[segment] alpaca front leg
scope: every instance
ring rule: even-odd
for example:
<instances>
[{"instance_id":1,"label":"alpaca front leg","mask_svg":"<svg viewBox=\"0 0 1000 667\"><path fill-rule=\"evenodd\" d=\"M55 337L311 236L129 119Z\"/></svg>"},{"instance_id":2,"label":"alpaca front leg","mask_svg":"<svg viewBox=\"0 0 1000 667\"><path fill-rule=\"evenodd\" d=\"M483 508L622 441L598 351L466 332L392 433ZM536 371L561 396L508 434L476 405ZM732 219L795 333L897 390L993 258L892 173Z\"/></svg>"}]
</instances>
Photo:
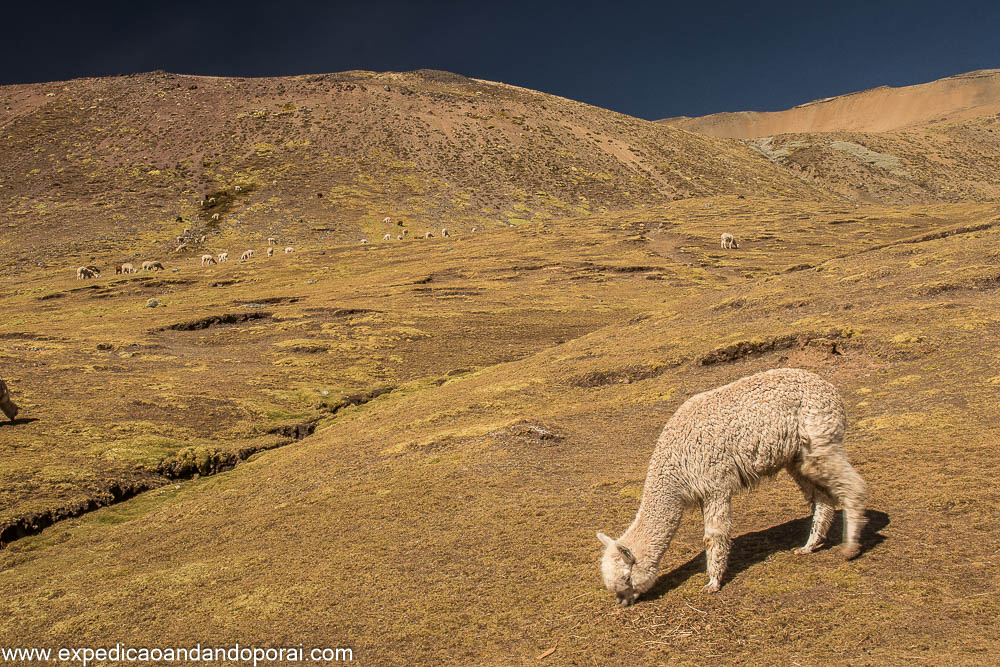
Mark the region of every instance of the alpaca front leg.
<instances>
[{"instance_id":1,"label":"alpaca front leg","mask_svg":"<svg viewBox=\"0 0 1000 667\"><path fill-rule=\"evenodd\" d=\"M704 541L705 545L707 569L710 581L702 588L706 592L713 593L720 590L727 563L731 545L732 522L731 515L731 501L730 497L708 499L703 505L703 512L705 527Z\"/></svg>"}]
</instances>

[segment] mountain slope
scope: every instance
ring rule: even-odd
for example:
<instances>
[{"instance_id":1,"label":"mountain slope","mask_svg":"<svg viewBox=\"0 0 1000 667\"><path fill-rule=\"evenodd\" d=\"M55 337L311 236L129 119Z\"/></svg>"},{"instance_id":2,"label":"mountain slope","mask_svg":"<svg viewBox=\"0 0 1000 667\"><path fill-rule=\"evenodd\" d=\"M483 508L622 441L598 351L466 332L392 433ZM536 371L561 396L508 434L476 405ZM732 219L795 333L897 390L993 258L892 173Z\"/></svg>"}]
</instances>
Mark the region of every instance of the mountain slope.
<instances>
[{"instance_id":1,"label":"mountain slope","mask_svg":"<svg viewBox=\"0 0 1000 667\"><path fill-rule=\"evenodd\" d=\"M922 84L896 88L887 86L809 102L784 111L772 112L728 112L693 118L687 117L662 119L659 123L682 128L710 136L749 139L788 133L847 132L884 132L913 126L947 122L952 123L997 114L1000 110L1000 69L974 71Z\"/></svg>"},{"instance_id":2,"label":"mountain slope","mask_svg":"<svg viewBox=\"0 0 1000 667\"><path fill-rule=\"evenodd\" d=\"M1000 201L1000 70L983 70L906 88L882 88L811 102L786 111L770 113L745 112L684 119L669 119L658 122L713 136L738 137L777 165L818 186L855 200L904 205L925 202Z\"/></svg>"},{"instance_id":3,"label":"mountain slope","mask_svg":"<svg viewBox=\"0 0 1000 667\"><path fill-rule=\"evenodd\" d=\"M207 233L265 237L279 228L296 237L355 243L363 236L382 236L380 224L385 216L407 220L419 231L442 226L492 226L650 204L733 191L801 199L826 199L830 196L736 142L704 137L535 91L433 71L404 73L347 72L338 74L262 79L230 79L157 73L0 88L5 114L0 122L0 214L22 237L44 251L63 238L112 246L141 234L161 252L173 248L172 238L193 222ZM226 199L215 208L198 206L204 195L226 191Z\"/></svg>"}]
</instances>

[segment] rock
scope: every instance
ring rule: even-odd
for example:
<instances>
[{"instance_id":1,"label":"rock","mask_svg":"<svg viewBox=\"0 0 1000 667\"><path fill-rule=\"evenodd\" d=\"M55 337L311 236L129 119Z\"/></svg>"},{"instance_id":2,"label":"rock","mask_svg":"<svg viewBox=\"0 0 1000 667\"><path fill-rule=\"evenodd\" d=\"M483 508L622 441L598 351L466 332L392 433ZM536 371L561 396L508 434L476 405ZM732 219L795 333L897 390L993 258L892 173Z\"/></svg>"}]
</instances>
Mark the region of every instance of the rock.
<instances>
[{"instance_id":1,"label":"rock","mask_svg":"<svg viewBox=\"0 0 1000 667\"><path fill-rule=\"evenodd\" d=\"M159 306L161 302L160 303L160 299L152 298L147 301L145 307L150 308L154 308Z\"/></svg>"}]
</instances>

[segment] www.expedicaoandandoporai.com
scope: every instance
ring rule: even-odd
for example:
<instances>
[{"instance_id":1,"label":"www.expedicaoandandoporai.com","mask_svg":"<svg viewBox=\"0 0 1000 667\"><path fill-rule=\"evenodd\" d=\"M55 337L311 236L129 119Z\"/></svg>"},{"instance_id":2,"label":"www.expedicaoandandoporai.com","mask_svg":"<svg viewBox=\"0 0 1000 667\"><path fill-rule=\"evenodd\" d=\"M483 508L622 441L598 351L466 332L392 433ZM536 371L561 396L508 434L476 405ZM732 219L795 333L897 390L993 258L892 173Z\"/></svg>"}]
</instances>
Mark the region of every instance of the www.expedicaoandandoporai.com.
<instances>
[{"instance_id":1,"label":"www.expedicaoandandoporai.com","mask_svg":"<svg viewBox=\"0 0 1000 667\"><path fill-rule=\"evenodd\" d=\"M0 661L20 664L53 662L76 663L83 665L111 662L140 664L145 663L242 663L255 665L293 663L324 663L351 662L355 659L351 648L306 648L302 646L274 648L248 647L237 644L227 647L204 647L199 644L192 647L130 647L120 644L109 647L38 648L24 647L0 648Z\"/></svg>"}]
</instances>

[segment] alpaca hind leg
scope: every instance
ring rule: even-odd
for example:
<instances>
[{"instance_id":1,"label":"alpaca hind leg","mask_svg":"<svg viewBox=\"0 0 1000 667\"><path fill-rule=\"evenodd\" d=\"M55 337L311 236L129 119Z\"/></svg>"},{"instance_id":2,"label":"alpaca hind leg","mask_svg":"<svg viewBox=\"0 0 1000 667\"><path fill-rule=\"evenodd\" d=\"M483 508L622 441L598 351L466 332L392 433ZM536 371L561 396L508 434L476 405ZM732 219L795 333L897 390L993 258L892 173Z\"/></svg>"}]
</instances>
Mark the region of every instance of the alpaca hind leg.
<instances>
[{"instance_id":1,"label":"alpaca hind leg","mask_svg":"<svg viewBox=\"0 0 1000 667\"><path fill-rule=\"evenodd\" d=\"M798 554L810 554L825 540L835 514L834 500L826 491L804 475L794 467L790 467L788 471L801 490L807 502L811 504L813 509L813 518L809 536L805 545L794 550Z\"/></svg>"},{"instance_id":2,"label":"alpaca hind leg","mask_svg":"<svg viewBox=\"0 0 1000 667\"><path fill-rule=\"evenodd\" d=\"M863 480L846 459L842 452L834 448L833 452L828 450L817 456L808 457L799 471L826 491L844 507L844 540L841 549L842 556L846 559L855 558L860 552L860 537L865 521L865 507L867 496L867 488Z\"/></svg>"},{"instance_id":3,"label":"alpaca hind leg","mask_svg":"<svg viewBox=\"0 0 1000 667\"><path fill-rule=\"evenodd\" d=\"M867 496L867 488L864 481L844 457L839 464L840 474L838 482L835 486L835 491L844 507L844 541L840 551L845 559L855 558L860 552L860 538L862 530L866 522L865 513L865 508Z\"/></svg>"},{"instance_id":4,"label":"alpaca hind leg","mask_svg":"<svg viewBox=\"0 0 1000 667\"><path fill-rule=\"evenodd\" d=\"M705 527L704 539L709 582L702 590L712 593L717 592L720 588L727 564L731 545L732 520L731 515L731 500L728 496L707 498L702 507Z\"/></svg>"}]
</instances>

